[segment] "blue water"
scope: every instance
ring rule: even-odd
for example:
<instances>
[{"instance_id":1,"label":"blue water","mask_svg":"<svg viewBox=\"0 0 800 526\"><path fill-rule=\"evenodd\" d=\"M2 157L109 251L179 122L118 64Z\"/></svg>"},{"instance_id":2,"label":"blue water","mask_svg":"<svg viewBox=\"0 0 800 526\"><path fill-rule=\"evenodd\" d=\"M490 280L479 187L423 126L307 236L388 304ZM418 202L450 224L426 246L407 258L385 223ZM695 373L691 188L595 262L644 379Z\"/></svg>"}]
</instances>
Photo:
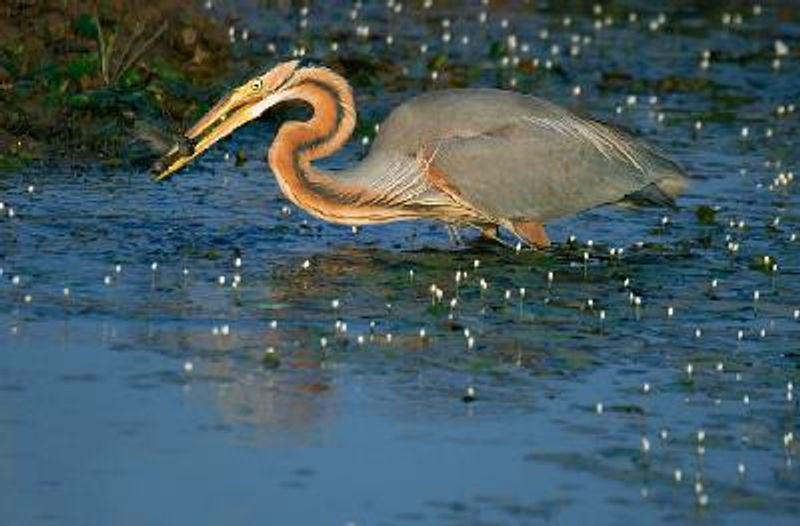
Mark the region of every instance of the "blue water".
<instances>
[{"instance_id":1,"label":"blue water","mask_svg":"<svg viewBox=\"0 0 800 526\"><path fill-rule=\"evenodd\" d=\"M390 107L424 90L445 87L463 68L478 66L468 84L511 88L510 84L630 127L684 163L694 182L676 210L603 208L551 225L554 250L540 254L479 242L469 233L467 247L453 248L441 226L431 223L400 223L359 230L325 224L288 205L262 159L276 124L265 120L247 127L166 184L154 184L143 170L70 158L52 160L0 178L0 416L0 510L6 524L253 524L490 524L575 523L590 515L599 524L688 522L793 524L800 509L800 478L797 465L800 310L798 183L770 189L776 176L796 170L798 121L788 105L798 102L798 20L791 11L770 5L757 17L748 6L700 12L687 7L665 10L667 24L652 32L648 25L659 13L639 9L637 22L627 22L627 9L613 8L613 26L595 30L591 5L562 9L504 5L490 8L486 24L479 23L480 5L462 9L438 1L431 11L406 6L400 14L388 14L385 2L362 8L357 23L371 25L371 39L341 38L340 56L371 56L374 86L355 85L362 122L380 121ZM334 21L352 29L347 12L311 7L308 33L297 34L298 14L255 4L238 6L253 36L237 50L266 65L290 55L296 39L311 42L320 60L333 60L327 41ZM555 60L556 70L504 67L488 46L512 32L531 49L509 54ZM322 165L332 169L359 160L362 130L349 147ZM431 81L427 59L443 51L450 57L438 81ZM702 224L695 213L700 206L718 207L714 224ZM791 50L773 70L774 43L779 37ZM576 58L568 54L573 33L590 38ZM442 17L451 18L452 42L442 44ZM741 14L742 24L723 24L724 11ZM703 49L713 51L709 69L699 68ZM236 167L232 155L241 149L249 161ZM764 255L779 265L775 273L763 266ZM441 302L429 293L432 283L443 291ZM418 52L420 42L430 42L426 58ZM623 256L609 258L610 248L624 248ZM462 400L471 386L477 400Z\"/></svg>"}]
</instances>

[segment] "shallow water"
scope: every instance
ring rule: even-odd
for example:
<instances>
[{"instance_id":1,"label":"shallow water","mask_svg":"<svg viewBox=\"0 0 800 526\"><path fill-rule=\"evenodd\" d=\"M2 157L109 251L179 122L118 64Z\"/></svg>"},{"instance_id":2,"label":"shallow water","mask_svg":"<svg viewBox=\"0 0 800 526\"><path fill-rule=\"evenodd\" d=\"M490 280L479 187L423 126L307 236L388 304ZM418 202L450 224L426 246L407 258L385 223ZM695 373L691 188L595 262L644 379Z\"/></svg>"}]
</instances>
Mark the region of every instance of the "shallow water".
<instances>
[{"instance_id":1,"label":"shallow water","mask_svg":"<svg viewBox=\"0 0 800 526\"><path fill-rule=\"evenodd\" d=\"M269 41L284 59L300 41L322 59L361 57L369 66L354 65L362 128L350 147L322 165L335 169L361 157L360 138L397 103L425 89L445 87L463 75L471 86L518 87L632 128L682 162L694 180L678 211L598 209L552 225L553 251L521 252L469 238L466 247L454 249L439 224L401 223L359 230L321 223L288 205L261 159L276 123L254 123L166 184L155 184L141 171L63 159L0 178L0 350L0 508L10 524L251 523L256 520L294 524L485 524L574 523L591 513L598 523L702 521L794 523L800 510L797 389L800 364L800 245L797 184L773 185L797 167L797 118L799 25L789 12L770 4L756 17L750 5L700 12L685 6L665 11L666 25L650 30L660 11L613 7L611 27L595 28L591 4L554 8L506 4L490 7L485 25L478 20L482 7L436 2L432 10L409 7L390 15L385 3L366 5L353 23L347 10L324 13L312 7L307 31L297 31L302 16L256 3L236 5L252 35L238 50L255 64L273 64ZM370 26L370 38L343 37L338 55L327 50L331 24ZM516 51L489 52L513 32L519 41ZM777 38L790 47L776 71L773 63ZM718 208L711 224L698 220L700 206ZM451 42L442 43L442 17L450 17ZM502 66L504 54L522 57L524 66ZM572 34L580 35L580 54L570 57ZM240 150L251 160L236 167L233 153ZM432 81L429 61L446 64ZM699 66L705 48L712 52L708 70ZM434 284L443 291L441 301L429 289ZM471 387L477 400L462 400Z\"/></svg>"}]
</instances>

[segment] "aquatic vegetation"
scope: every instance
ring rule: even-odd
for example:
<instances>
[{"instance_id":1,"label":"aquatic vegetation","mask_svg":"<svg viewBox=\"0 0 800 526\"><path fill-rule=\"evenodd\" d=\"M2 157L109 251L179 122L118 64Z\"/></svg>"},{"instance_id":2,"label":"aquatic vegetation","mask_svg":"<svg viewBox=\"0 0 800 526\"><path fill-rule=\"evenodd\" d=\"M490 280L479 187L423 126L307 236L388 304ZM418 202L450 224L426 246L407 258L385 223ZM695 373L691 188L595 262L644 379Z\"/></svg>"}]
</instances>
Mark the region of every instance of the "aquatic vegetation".
<instances>
[{"instance_id":1,"label":"aquatic vegetation","mask_svg":"<svg viewBox=\"0 0 800 526\"><path fill-rule=\"evenodd\" d=\"M226 71L231 59L229 44L222 29L205 11L190 3L161 0L144 5L139 2L63 2L53 1L11 4L1 9L8 11L0 21L0 85L0 155L24 165L28 160L58 153L91 157L113 158L118 162L136 161L136 154L127 145L133 140L140 139L136 123L142 121L164 128L172 124L169 119L181 119L201 110L191 106L203 92L197 87L214 81L213 75ZM138 154L152 156L151 150Z\"/></svg>"}]
</instances>

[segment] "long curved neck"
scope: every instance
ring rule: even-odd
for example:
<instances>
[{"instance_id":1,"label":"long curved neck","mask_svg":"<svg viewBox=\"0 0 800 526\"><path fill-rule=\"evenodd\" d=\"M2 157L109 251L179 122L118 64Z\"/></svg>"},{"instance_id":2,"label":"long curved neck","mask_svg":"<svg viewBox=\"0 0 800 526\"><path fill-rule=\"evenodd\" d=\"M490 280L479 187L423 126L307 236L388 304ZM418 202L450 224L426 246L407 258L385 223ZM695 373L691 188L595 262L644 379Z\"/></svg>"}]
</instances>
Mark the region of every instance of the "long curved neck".
<instances>
[{"instance_id":1,"label":"long curved neck","mask_svg":"<svg viewBox=\"0 0 800 526\"><path fill-rule=\"evenodd\" d=\"M390 220L391 210L371 205L375 200L369 188L347 183L314 168L310 162L330 155L343 146L351 136L356 122L356 113L352 92L346 80L332 71L324 68L299 70L292 80L294 97L309 104L314 112L311 119L305 122L288 122L281 127L269 151L269 164L286 196L297 205L315 215L329 221L350 224L363 224Z\"/></svg>"},{"instance_id":2,"label":"long curved neck","mask_svg":"<svg viewBox=\"0 0 800 526\"><path fill-rule=\"evenodd\" d=\"M293 86L292 91L296 93L296 98L309 104L314 111L310 120L305 122L289 122L282 126L270 150L270 160L278 160L276 156L288 156L307 167L311 161L331 155L345 144L354 130L356 119L356 112L352 92L346 80L334 72L325 68L301 69L292 80Z\"/></svg>"}]
</instances>

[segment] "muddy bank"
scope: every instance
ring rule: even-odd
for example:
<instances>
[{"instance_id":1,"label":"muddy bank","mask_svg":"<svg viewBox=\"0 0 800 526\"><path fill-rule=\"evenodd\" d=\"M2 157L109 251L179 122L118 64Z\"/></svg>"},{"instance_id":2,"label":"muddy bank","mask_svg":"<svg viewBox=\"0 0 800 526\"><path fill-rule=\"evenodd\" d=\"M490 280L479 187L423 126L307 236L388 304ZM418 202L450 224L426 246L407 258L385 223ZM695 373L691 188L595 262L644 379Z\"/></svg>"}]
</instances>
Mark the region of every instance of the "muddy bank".
<instances>
[{"instance_id":1,"label":"muddy bank","mask_svg":"<svg viewBox=\"0 0 800 526\"><path fill-rule=\"evenodd\" d=\"M49 0L45 1L3 0L0 4L0 168L13 168L33 159L52 154L98 157L109 161L134 160L145 156L158 140L156 130L178 128L201 112L196 101L205 99L201 95L226 76L232 61L230 41L224 26L200 3L160 0L145 3L123 0L98 2Z\"/></svg>"}]
</instances>

